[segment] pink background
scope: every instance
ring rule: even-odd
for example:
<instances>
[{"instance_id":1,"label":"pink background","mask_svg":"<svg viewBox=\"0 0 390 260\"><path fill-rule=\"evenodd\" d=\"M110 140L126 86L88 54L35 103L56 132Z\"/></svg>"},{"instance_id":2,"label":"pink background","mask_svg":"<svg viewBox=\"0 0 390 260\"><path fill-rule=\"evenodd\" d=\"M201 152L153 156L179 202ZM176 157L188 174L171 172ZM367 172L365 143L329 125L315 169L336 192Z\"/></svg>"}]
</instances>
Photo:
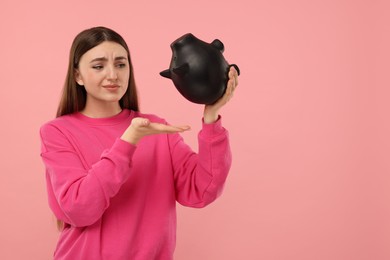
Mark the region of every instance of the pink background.
<instances>
[{"instance_id":1,"label":"pink background","mask_svg":"<svg viewBox=\"0 0 390 260\"><path fill-rule=\"evenodd\" d=\"M356 1L266 0L216 1L204 0L182 1L23 1L2 0L0 6L1 109L0 220L0 259L50 259L58 236L54 218L47 205L43 165L39 156L40 145L38 131L40 125L54 117L65 75L69 48L74 36L83 29L99 25L111 27L124 36L131 49L139 91L142 111L157 114L176 124L190 124L194 130L184 135L185 140L196 150L196 134L199 129L202 107L185 101L168 80L157 74L168 67L171 55L169 44L184 33L190 32L209 43L217 37L225 43L225 57L232 63L237 63L241 69L240 84L233 99L222 112L225 126L230 130L234 161L224 194L216 203L202 210L178 207L179 220L176 259L195 260L235 259L294 260L386 260L390 259L390 137L389 110L390 10L389 1Z\"/></svg>"}]
</instances>

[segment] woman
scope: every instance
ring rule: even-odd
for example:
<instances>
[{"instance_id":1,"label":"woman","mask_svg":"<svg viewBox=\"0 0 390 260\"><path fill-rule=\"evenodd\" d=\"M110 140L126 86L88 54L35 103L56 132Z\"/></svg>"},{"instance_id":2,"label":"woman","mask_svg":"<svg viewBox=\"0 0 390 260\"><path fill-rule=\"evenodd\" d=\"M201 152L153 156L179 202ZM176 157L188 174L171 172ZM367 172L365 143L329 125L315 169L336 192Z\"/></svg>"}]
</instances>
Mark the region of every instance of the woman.
<instances>
[{"instance_id":1,"label":"woman","mask_svg":"<svg viewBox=\"0 0 390 260\"><path fill-rule=\"evenodd\" d=\"M195 153L184 143L179 133L189 130L189 126L170 126L162 119L154 115L143 114L139 112L134 76L128 47L121 36L108 28L96 27L84 31L77 35L72 44L66 81L57 114L57 118L43 125L40 130L42 145L41 156L45 165L49 205L62 226L59 240L54 255L54 259L146 259L172 259L175 246L176 230L176 201L186 206L195 207L203 207L212 202L220 195L231 164L231 157L227 131L222 127L219 110L232 96L237 83L237 74L233 67L229 72L229 78L226 94L214 104L205 106L203 117L202 129L199 134L199 152Z\"/></svg>"}]
</instances>

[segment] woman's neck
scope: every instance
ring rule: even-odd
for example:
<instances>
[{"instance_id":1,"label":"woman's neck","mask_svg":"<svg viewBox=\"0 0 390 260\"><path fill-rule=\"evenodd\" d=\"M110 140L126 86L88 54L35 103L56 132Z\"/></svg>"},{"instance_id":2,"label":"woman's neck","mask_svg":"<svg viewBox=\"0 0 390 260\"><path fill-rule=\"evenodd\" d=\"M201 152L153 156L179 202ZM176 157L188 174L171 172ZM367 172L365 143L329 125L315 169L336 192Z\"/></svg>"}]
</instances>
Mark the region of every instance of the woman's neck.
<instances>
[{"instance_id":1,"label":"woman's neck","mask_svg":"<svg viewBox=\"0 0 390 260\"><path fill-rule=\"evenodd\" d=\"M119 104L120 103L110 104L101 104L96 106L92 106L87 103L84 109L79 112L86 116L92 118L106 118L114 116L118 114L122 111L122 109Z\"/></svg>"}]
</instances>

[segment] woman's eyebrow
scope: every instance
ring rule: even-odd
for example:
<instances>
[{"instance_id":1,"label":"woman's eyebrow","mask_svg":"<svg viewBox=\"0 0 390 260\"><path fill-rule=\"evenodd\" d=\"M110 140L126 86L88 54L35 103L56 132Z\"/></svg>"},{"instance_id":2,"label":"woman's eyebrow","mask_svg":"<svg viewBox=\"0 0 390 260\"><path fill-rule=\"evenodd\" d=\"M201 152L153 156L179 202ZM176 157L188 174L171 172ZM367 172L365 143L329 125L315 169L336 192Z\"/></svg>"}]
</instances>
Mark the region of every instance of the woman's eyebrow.
<instances>
[{"instance_id":1,"label":"woman's eyebrow","mask_svg":"<svg viewBox=\"0 0 390 260\"><path fill-rule=\"evenodd\" d=\"M105 57L99 57L97 58L96 58L90 61L90 63L96 62L99 61L105 61L109 60ZM116 60L127 60L127 57L123 56L119 56L114 59Z\"/></svg>"},{"instance_id":2,"label":"woman's eyebrow","mask_svg":"<svg viewBox=\"0 0 390 260\"><path fill-rule=\"evenodd\" d=\"M116 60L127 60L127 57L123 56L119 56L114 59Z\"/></svg>"},{"instance_id":3,"label":"woman's eyebrow","mask_svg":"<svg viewBox=\"0 0 390 260\"><path fill-rule=\"evenodd\" d=\"M99 57L97 58L96 58L90 61L90 63L92 63L98 61L107 61L107 58L103 57Z\"/></svg>"}]
</instances>

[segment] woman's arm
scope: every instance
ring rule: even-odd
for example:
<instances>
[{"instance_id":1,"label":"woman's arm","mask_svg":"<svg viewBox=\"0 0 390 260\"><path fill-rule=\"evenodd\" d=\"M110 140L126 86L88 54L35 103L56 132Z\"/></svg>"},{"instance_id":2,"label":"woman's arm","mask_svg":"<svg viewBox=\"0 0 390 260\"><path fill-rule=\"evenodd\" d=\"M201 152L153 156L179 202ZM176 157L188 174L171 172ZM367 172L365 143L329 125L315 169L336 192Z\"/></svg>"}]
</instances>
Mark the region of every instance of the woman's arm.
<instances>
[{"instance_id":1,"label":"woman's arm","mask_svg":"<svg viewBox=\"0 0 390 260\"><path fill-rule=\"evenodd\" d=\"M43 126L40 131L42 144L42 150L41 155L46 168L46 172L50 206L58 219L75 226L86 226L95 223L103 214L110 204L110 199L115 196L123 184L127 179L131 173L131 164L136 145L141 138L147 135L162 133L172 133L181 132L189 129L187 126L179 127L150 122L147 118L134 118L130 125L120 138L117 138L112 147L102 153L100 159L91 167L84 162L82 157L77 150L78 148L63 134L59 128L53 125L49 124ZM94 148L90 147L92 153Z\"/></svg>"},{"instance_id":2,"label":"woman's arm","mask_svg":"<svg viewBox=\"0 0 390 260\"><path fill-rule=\"evenodd\" d=\"M229 78L224 96L214 104L205 106L202 129L198 136L199 148L198 154L194 153L183 141L179 135L173 135L169 137L173 164L176 192L176 198L178 202L184 205L194 207L203 207L214 201L221 193L231 165L231 153L228 134L227 130L222 127L221 118L219 115L220 110L233 96L234 91L238 84L238 74L234 67L231 67L228 74Z\"/></svg>"},{"instance_id":3,"label":"woman's arm","mask_svg":"<svg viewBox=\"0 0 390 260\"><path fill-rule=\"evenodd\" d=\"M203 127L198 136L199 145L199 149L198 153L194 153L178 134L170 135L169 138L172 160L176 193L176 200L182 205L199 208L208 205L221 195L225 181L227 177L231 164L231 154L227 130L222 127L220 118L216 122L209 124L203 123Z\"/></svg>"},{"instance_id":4,"label":"woman's arm","mask_svg":"<svg viewBox=\"0 0 390 260\"><path fill-rule=\"evenodd\" d=\"M127 179L131 173L131 160L136 147L122 140L117 139L111 148L102 153L99 160L88 170L86 166L76 149L62 132L55 126L49 124L43 126L40 131L42 143L42 149L41 156L46 167L47 184L48 188L50 205L57 218L74 226L85 226L93 224L99 219L110 204L110 198L116 195L122 185Z\"/></svg>"}]
</instances>

